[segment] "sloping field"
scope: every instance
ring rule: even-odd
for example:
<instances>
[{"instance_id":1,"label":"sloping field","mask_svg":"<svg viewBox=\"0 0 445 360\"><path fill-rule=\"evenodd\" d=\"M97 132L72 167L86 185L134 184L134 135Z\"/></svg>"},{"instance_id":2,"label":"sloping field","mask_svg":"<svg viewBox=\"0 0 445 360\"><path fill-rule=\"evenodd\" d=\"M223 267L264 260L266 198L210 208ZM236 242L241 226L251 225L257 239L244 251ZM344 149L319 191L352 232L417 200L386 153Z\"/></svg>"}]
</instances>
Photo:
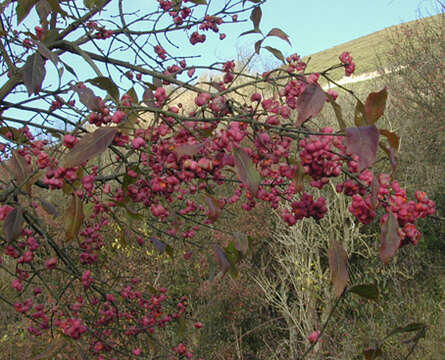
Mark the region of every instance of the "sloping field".
<instances>
[{"instance_id":1,"label":"sloping field","mask_svg":"<svg viewBox=\"0 0 445 360\"><path fill-rule=\"evenodd\" d=\"M389 38L399 31L405 31L418 24L427 22L431 26L437 26L441 15L433 16L413 21L390 27L385 29L348 42L314 54L304 60L309 60L308 71L318 72L328 68L334 64L339 63L338 56L344 51L350 52L353 57L356 64L356 70L355 75L376 72L376 55L381 59L383 68L390 65L384 55L388 52L389 48L388 43ZM334 80L340 80L344 75L343 69L338 69L329 73Z\"/></svg>"}]
</instances>

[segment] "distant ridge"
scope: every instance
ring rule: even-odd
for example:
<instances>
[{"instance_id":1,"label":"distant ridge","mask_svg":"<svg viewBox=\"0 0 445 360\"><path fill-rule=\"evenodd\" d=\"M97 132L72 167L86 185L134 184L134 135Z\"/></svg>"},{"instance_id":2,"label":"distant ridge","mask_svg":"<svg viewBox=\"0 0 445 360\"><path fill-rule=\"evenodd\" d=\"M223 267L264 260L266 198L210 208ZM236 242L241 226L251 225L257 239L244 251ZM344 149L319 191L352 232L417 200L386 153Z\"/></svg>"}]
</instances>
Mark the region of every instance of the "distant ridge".
<instances>
[{"instance_id":1,"label":"distant ridge","mask_svg":"<svg viewBox=\"0 0 445 360\"><path fill-rule=\"evenodd\" d=\"M321 71L339 62L338 57L343 51L349 51L354 59L356 66L355 76L359 76L363 74L369 74L377 71L376 64L378 55L386 55L390 49L388 45L388 40L391 35L407 27L416 26L416 24L428 22L433 26L439 21L441 14L436 15L416 20L389 27L379 31L370 34L316 53L309 56L304 59L306 61L310 60L306 71L313 72ZM344 76L344 69L338 69L330 72L331 78L336 81L341 80ZM380 59L383 63L384 68L391 66L385 56L381 56Z\"/></svg>"}]
</instances>

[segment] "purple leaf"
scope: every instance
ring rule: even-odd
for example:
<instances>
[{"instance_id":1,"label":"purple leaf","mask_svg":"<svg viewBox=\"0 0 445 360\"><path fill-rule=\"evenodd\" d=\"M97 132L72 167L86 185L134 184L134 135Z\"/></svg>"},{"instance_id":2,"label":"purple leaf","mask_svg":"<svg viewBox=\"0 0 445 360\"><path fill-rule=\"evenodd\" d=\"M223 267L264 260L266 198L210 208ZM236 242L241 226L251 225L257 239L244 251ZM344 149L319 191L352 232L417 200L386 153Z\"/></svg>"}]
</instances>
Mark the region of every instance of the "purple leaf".
<instances>
[{"instance_id":1,"label":"purple leaf","mask_svg":"<svg viewBox=\"0 0 445 360\"><path fill-rule=\"evenodd\" d=\"M369 125L371 126L355 127L346 129L346 146L347 150L350 154L354 154L359 157L358 164L358 169L361 173L362 170L372 166L376 159L377 150L379 141L379 132L375 125Z\"/></svg>"},{"instance_id":2,"label":"purple leaf","mask_svg":"<svg viewBox=\"0 0 445 360\"><path fill-rule=\"evenodd\" d=\"M29 95L33 94L37 94L41 91L42 84L46 74L46 71L44 66L45 62L44 58L38 53L34 53L28 57L25 64L23 68L23 81L28 91Z\"/></svg>"},{"instance_id":3,"label":"purple leaf","mask_svg":"<svg viewBox=\"0 0 445 360\"><path fill-rule=\"evenodd\" d=\"M382 240L380 245L379 254L381 259L384 264L388 264L392 257L395 255L401 244L401 239L397 229L399 229L398 222L396 218L392 212L388 212L388 217L381 227Z\"/></svg>"},{"instance_id":4,"label":"purple leaf","mask_svg":"<svg viewBox=\"0 0 445 360\"><path fill-rule=\"evenodd\" d=\"M94 133L90 133L84 136L71 150L65 157L64 167L72 167L77 166L97 155L101 154L104 151L109 147L118 131L118 128L107 127L98 128Z\"/></svg>"},{"instance_id":5,"label":"purple leaf","mask_svg":"<svg viewBox=\"0 0 445 360\"><path fill-rule=\"evenodd\" d=\"M217 261L220 266L222 272L224 276L230 268L230 262L229 262L225 253L221 247L217 245L213 245L213 247Z\"/></svg>"},{"instance_id":6,"label":"purple leaf","mask_svg":"<svg viewBox=\"0 0 445 360\"><path fill-rule=\"evenodd\" d=\"M80 102L84 105L90 110L95 111L99 111L100 109L99 103L98 99L99 99L90 88L86 87L72 86L72 90L76 92L78 94Z\"/></svg>"},{"instance_id":7,"label":"purple leaf","mask_svg":"<svg viewBox=\"0 0 445 360\"><path fill-rule=\"evenodd\" d=\"M6 241L9 242L14 241L21 233L23 229L24 220L22 210L21 208L14 208L6 217L3 223L3 229L5 236Z\"/></svg>"},{"instance_id":8,"label":"purple leaf","mask_svg":"<svg viewBox=\"0 0 445 360\"><path fill-rule=\"evenodd\" d=\"M167 247L167 245L165 243L158 239L154 237L151 237L150 240L153 244L154 246L161 254L165 252Z\"/></svg>"},{"instance_id":9,"label":"purple leaf","mask_svg":"<svg viewBox=\"0 0 445 360\"><path fill-rule=\"evenodd\" d=\"M318 115L321 111L325 103L327 98L325 93L318 84L311 83L307 84L302 94L298 97L296 105L298 111L298 115L297 126L302 125L305 121Z\"/></svg>"}]
</instances>

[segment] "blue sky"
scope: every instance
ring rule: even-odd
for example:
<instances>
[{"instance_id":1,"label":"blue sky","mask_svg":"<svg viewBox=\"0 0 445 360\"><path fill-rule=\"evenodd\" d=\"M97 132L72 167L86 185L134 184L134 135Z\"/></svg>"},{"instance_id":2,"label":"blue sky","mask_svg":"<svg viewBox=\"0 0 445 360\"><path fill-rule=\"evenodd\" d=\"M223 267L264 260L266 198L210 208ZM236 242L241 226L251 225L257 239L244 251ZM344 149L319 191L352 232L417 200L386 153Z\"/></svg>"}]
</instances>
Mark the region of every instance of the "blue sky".
<instances>
[{"instance_id":1,"label":"blue sky","mask_svg":"<svg viewBox=\"0 0 445 360\"><path fill-rule=\"evenodd\" d=\"M287 33L292 43L292 47L280 40L275 41L269 40L265 44L279 48L284 54L288 55L295 52L303 56L312 54L366 35L393 25L438 13L439 9L434 0L322 0L315 1L290 0L269 0L262 7L263 14L260 28L266 33L273 27L279 27ZM259 39L258 35L247 35L240 38L230 35L223 41L216 40L210 33L209 37L213 48L206 52L207 59L213 58L219 61L231 58L236 58L237 50L245 48L253 49L253 43ZM251 28L251 22L240 25L236 28L232 27L227 30L237 34ZM211 48L209 43L202 45Z\"/></svg>"}]
</instances>

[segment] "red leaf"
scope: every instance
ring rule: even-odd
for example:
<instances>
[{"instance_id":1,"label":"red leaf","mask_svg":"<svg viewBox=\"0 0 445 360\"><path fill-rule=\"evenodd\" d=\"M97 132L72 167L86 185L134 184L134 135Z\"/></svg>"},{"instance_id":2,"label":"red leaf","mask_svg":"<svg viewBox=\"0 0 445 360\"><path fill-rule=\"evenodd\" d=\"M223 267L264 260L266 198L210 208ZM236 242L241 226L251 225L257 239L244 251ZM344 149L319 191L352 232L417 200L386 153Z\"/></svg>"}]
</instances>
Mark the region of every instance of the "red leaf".
<instances>
[{"instance_id":1,"label":"red leaf","mask_svg":"<svg viewBox=\"0 0 445 360\"><path fill-rule=\"evenodd\" d=\"M298 98L296 106L297 106L298 114L297 126L302 125L305 121L318 115L321 111L325 103L327 98L325 93L318 84L311 83L307 84L302 94Z\"/></svg>"},{"instance_id":2,"label":"red leaf","mask_svg":"<svg viewBox=\"0 0 445 360\"><path fill-rule=\"evenodd\" d=\"M388 148L383 142L380 142L379 144L382 149L384 150L388 157L388 158L390 161L393 173L395 172L397 165L397 157L395 152L393 148L391 147Z\"/></svg>"},{"instance_id":3,"label":"red leaf","mask_svg":"<svg viewBox=\"0 0 445 360\"><path fill-rule=\"evenodd\" d=\"M235 165L238 175L241 181L246 185L254 197L258 190L259 186L261 182L261 178L259 174L255 168L248 154L242 149L233 148L233 153Z\"/></svg>"},{"instance_id":4,"label":"red leaf","mask_svg":"<svg viewBox=\"0 0 445 360\"><path fill-rule=\"evenodd\" d=\"M399 138L396 133L390 131L385 129L379 129L380 136L381 135L382 135L386 137L391 148L397 153L399 148Z\"/></svg>"},{"instance_id":5,"label":"red leaf","mask_svg":"<svg viewBox=\"0 0 445 360\"><path fill-rule=\"evenodd\" d=\"M5 235L5 240L8 242L14 241L18 237L19 237L23 229L24 220L23 213L21 208L14 208L6 217L3 223L3 231Z\"/></svg>"},{"instance_id":6,"label":"red leaf","mask_svg":"<svg viewBox=\"0 0 445 360\"><path fill-rule=\"evenodd\" d=\"M278 37L284 40L291 45L291 43L289 39L289 37L285 32L278 28L273 28L267 35L267 37L273 36Z\"/></svg>"},{"instance_id":7,"label":"red leaf","mask_svg":"<svg viewBox=\"0 0 445 360\"><path fill-rule=\"evenodd\" d=\"M341 297L349 279L347 268L348 256L341 243L335 240L331 240L328 252L329 267L331 272L331 278L337 298Z\"/></svg>"},{"instance_id":8,"label":"red leaf","mask_svg":"<svg viewBox=\"0 0 445 360\"><path fill-rule=\"evenodd\" d=\"M354 154L359 157L358 164L358 170L361 171L373 165L376 159L377 150L378 146L379 134L378 130L374 124L369 126L348 128L344 130L346 130L346 146L347 150L350 154Z\"/></svg>"},{"instance_id":9,"label":"red leaf","mask_svg":"<svg viewBox=\"0 0 445 360\"><path fill-rule=\"evenodd\" d=\"M379 250L379 254L381 259L384 264L388 264L392 257L395 255L401 244L401 239L397 229L399 229L398 222L396 218L392 212L389 212L387 220L381 225L382 237L381 245Z\"/></svg>"},{"instance_id":10,"label":"red leaf","mask_svg":"<svg viewBox=\"0 0 445 360\"><path fill-rule=\"evenodd\" d=\"M65 230L66 240L68 241L72 240L76 237L79 232L82 225L84 219L83 204L81 199L77 195L72 195L72 201L65 214Z\"/></svg>"},{"instance_id":11,"label":"red leaf","mask_svg":"<svg viewBox=\"0 0 445 360\"><path fill-rule=\"evenodd\" d=\"M97 155L101 154L104 151L109 147L118 131L118 128L104 127L96 130L94 133L85 135L71 150L65 157L64 167L72 167L77 166Z\"/></svg>"},{"instance_id":12,"label":"red leaf","mask_svg":"<svg viewBox=\"0 0 445 360\"><path fill-rule=\"evenodd\" d=\"M37 94L40 92L42 84L46 74L46 71L44 66L45 62L44 58L38 53L34 53L33 55L29 55L23 68L23 81L28 91L29 95L33 94Z\"/></svg>"},{"instance_id":13,"label":"red leaf","mask_svg":"<svg viewBox=\"0 0 445 360\"><path fill-rule=\"evenodd\" d=\"M370 93L366 101L365 106L365 111L367 124L371 125L375 123L383 114L386 106L386 102L388 94L386 87L379 92Z\"/></svg>"},{"instance_id":14,"label":"red leaf","mask_svg":"<svg viewBox=\"0 0 445 360\"><path fill-rule=\"evenodd\" d=\"M230 262L229 262L225 253L221 247L217 245L213 245L214 252L218 263L224 276L230 268Z\"/></svg>"}]
</instances>

